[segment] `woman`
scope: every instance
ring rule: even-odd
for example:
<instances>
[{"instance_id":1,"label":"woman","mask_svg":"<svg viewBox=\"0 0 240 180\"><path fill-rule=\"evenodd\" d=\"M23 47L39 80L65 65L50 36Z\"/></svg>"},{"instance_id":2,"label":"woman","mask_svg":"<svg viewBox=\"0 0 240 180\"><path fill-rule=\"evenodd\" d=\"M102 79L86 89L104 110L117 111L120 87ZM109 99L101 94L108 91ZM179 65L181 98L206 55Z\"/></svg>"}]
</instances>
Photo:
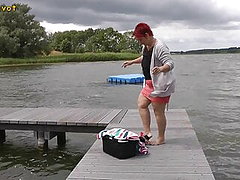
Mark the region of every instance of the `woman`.
<instances>
[{"instance_id":1,"label":"woman","mask_svg":"<svg viewBox=\"0 0 240 180\"><path fill-rule=\"evenodd\" d=\"M124 62L122 66L124 68L133 64L141 64L143 73L145 78L145 86L140 93L138 99L138 106L139 112L141 117L144 130L144 138L147 144L154 145L159 145L165 143L165 133L166 125L165 108L170 99L171 93L173 93L175 89L175 79L173 75L172 70L174 68L174 64L170 56L169 48L162 42L154 38L151 28L147 24L143 23L139 23L135 28L133 35L138 42L143 46L142 56L139 57L133 60ZM158 134L157 138L153 141L150 140L152 136L150 126L151 119L150 112L148 107L151 103L152 105L157 123L158 130Z\"/></svg>"}]
</instances>

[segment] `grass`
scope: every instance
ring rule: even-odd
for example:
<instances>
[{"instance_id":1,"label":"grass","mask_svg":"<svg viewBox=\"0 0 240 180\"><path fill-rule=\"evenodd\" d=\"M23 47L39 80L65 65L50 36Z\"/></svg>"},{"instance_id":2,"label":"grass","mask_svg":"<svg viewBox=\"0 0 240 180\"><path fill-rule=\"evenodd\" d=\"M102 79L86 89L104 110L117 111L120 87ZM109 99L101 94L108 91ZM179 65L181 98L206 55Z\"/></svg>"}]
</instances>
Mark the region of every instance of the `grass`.
<instances>
[{"instance_id":1,"label":"grass","mask_svg":"<svg viewBox=\"0 0 240 180\"><path fill-rule=\"evenodd\" d=\"M33 58L26 58L22 59L18 58L0 58L0 66L18 65L35 64L44 64L55 63L74 62L88 62L107 61L113 61L128 60L137 58L140 54L126 53L111 53L107 52L105 53L80 53L76 54L72 53L64 53L60 55L46 56L37 57Z\"/></svg>"}]
</instances>

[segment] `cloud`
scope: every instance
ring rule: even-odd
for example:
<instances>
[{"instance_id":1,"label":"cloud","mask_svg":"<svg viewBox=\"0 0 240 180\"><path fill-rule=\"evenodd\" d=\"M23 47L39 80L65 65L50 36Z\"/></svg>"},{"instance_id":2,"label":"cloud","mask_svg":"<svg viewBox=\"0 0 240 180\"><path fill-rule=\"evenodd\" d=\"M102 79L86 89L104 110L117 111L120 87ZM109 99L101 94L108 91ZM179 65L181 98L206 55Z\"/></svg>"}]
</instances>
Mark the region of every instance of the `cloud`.
<instances>
[{"instance_id":1,"label":"cloud","mask_svg":"<svg viewBox=\"0 0 240 180\"><path fill-rule=\"evenodd\" d=\"M182 47L184 49L191 48L189 44L197 48L198 47L211 46L209 47L222 46L231 44L234 45L238 45L240 38L238 34L240 34L240 12L238 8L240 5L240 0L154 0L143 1L137 0L57 0L16 0L14 1L8 0L6 4L21 3L28 4L32 9L30 13L35 14L37 19L47 30L51 32L74 29L76 30L90 28L101 28L112 27L119 31L133 30L134 26L140 22L146 22L155 30L156 28L156 35L165 39L169 44L178 43L181 45L173 45L175 49ZM161 31L161 35L157 33Z\"/></svg>"},{"instance_id":2,"label":"cloud","mask_svg":"<svg viewBox=\"0 0 240 180\"><path fill-rule=\"evenodd\" d=\"M123 30L132 29L135 24L139 22L147 22L154 27L156 27L161 24L175 21L187 24L194 27L202 26L204 28L210 29L220 25L221 26L231 28L237 28L237 26L229 26L228 23L232 21L240 22L240 17L239 13L233 13L233 11L226 11L223 6L217 6L216 1L212 0L160 0L162 1L154 0L143 1L135 0L120 0L116 1L110 0L69 0L65 1L59 0L43 0L39 1L27 0L21 0L20 3L27 3L32 9L32 13L36 15L36 19L40 21L46 21L50 23L72 23L84 26L96 25L100 26L104 26L112 24L118 28L118 30Z\"/></svg>"},{"instance_id":3,"label":"cloud","mask_svg":"<svg viewBox=\"0 0 240 180\"><path fill-rule=\"evenodd\" d=\"M153 29L154 34L161 39L163 39L168 45L171 50L185 50L194 49L217 48L225 48L235 46L239 46L240 34L240 30L235 29L231 30L225 29L217 30L211 30L199 28L190 28L187 26L183 24L179 23L169 23L171 24L160 26L157 28Z\"/></svg>"}]
</instances>

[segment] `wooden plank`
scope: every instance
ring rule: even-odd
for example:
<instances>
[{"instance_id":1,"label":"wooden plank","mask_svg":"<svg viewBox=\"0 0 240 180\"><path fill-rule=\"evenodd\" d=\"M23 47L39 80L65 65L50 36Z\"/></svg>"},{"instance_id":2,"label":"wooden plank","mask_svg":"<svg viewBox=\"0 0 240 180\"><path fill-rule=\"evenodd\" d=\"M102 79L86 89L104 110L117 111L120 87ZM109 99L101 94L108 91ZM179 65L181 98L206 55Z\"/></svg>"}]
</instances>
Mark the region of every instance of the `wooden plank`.
<instances>
[{"instance_id":1,"label":"wooden plank","mask_svg":"<svg viewBox=\"0 0 240 180\"><path fill-rule=\"evenodd\" d=\"M77 120L77 121L74 122L74 125L79 126L87 126L87 123L83 121L82 123L83 118L84 119L87 119L90 115L91 117L92 112L93 114L92 110L88 109L87 110L84 115L79 117Z\"/></svg>"},{"instance_id":2,"label":"wooden plank","mask_svg":"<svg viewBox=\"0 0 240 180\"><path fill-rule=\"evenodd\" d=\"M98 110L95 115L88 120L86 118L87 122L87 125L90 126L95 126L103 119L113 110L111 109L98 109Z\"/></svg>"},{"instance_id":3,"label":"wooden plank","mask_svg":"<svg viewBox=\"0 0 240 180\"><path fill-rule=\"evenodd\" d=\"M107 123L99 126L98 122L111 114L111 112L116 110L110 109L100 109L94 110L96 109L78 108L43 108L27 108L23 109L13 108L0 108L0 113L4 116L0 116L0 130L28 130L50 132L50 131L59 132L75 132L92 133L96 133L102 130L106 127ZM118 114L115 118L114 119L118 119ZM108 119L110 121L113 119Z\"/></svg>"},{"instance_id":4,"label":"wooden plank","mask_svg":"<svg viewBox=\"0 0 240 180\"><path fill-rule=\"evenodd\" d=\"M161 174L211 174L211 169L208 167L181 167L183 166L177 167L172 167L156 166L156 164L152 165L144 166L145 165L139 166L139 164L138 164L131 166L122 165L121 167L119 164L116 167L115 164L117 163L110 165L111 164L106 165L105 166L103 161L102 165L97 166L87 165L81 166L81 170L80 174L85 172L100 173L102 172L107 173L119 173L119 170L121 170L121 172L128 173L136 173L143 172L149 174L154 174L152 173Z\"/></svg>"},{"instance_id":5,"label":"wooden plank","mask_svg":"<svg viewBox=\"0 0 240 180\"><path fill-rule=\"evenodd\" d=\"M0 108L0 119L2 115L3 116L4 116L17 111L22 110L22 108Z\"/></svg>"},{"instance_id":6,"label":"wooden plank","mask_svg":"<svg viewBox=\"0 0 240 180\"><path fill-rule=\"evenodd\" d=\"M48 125L46 124L53 125L57 124L60 125L67 125L90 126L98 126L99 122L102 121L99 125L106 126L114 117L115 113L116 113L121 110L105 109L93 109L73 108L27 108L19 110L9 109L6 110L10 113L1 113L4 115L0 117L0 121L4 123L21 124L39 124ZM2 112L6 109L2 109L2 111L0 112Z\"/></svg>"},{"instance_id":7,"label":"wooden plank","mask_svg":"<svg viewBox=\"0 0 240 180\"><path fill-rule=\"evenodd\" d=\"M85 116L81 118L77 124L79 125L92 126L97 126L97 124L99 121L99 119L101 119L106 116L107 113L108 115L109 111L110 110L104 109L94 109L89 112L91 113L89 113Z\"/></svg>"},{"instance_id":8,"label":"wooden plank","mask_svg":"<svg viewBox=\"0 0 240 180\"><path fill-rule=\"evenodd\" d=\"M157 180L177 180L175 179L184 180L213 180L214 178L212 174L182 174L180 173L176 175L177 174L160 174L162 175L156 174L151 174L142 172L134 173L124 173L126 172L118 173L103 173L105 172L99 173L90 173L92 172L85 173L87 172L78 173L76 172L71 176L66 179L71 180L93 179L99 180L101 179L114 179L131 180L135 179L140 180L146 180L150 179Z\"/></svg>"},{"instance_id":9,"label":"wooden plank","mask_svg":"<svg viewBox=\"0 0 240 180\"><path fill-rule=\"evenodd\" d=\"M166 112L166 116L168 120L185 120L185 117L188 116L186 111L181 109L173 109L169 110L164 112ZM131 109L130 109L127 114L126 117L127 118L139 117L140 119L140 117L139 113L136 113L135 110ZM150 108L150 112L152 117L154 117L154 113L152 108Z\"/></svg>"},{"instance_id":10,"label":"wooden plank","mask_svg":"<svg viewBox=\"0 0 240 180\"><path fill-rule=\"evenodd\" d=\"M123 110L120 109L113 109L110 111L109 112L106 116L99 120L101 121L98 122L98 126L100 126L108 124Z\"/></svg>"},{"instance_id":11,"label":"wooden plank","mask_svg":"<svg viewBox=\"0 0 240 180\"><path fill-rule=\"evenodd\" d=\"M9 124L10 124L10 121L7 119L0 119L0 124L6 124L4 123ZM17 122L18 122L18 121L17 120Z\"/></svg>"},{"instance_id":12,"label":"wooden plank","mask_svg":"<svg viewBox=\"0 0 240 180\"><path fill-rule=\"evenodd\" d=\"M83 112L85 113L80 113L81 115L80 117L78 112L78 114L79 118L72 121L71 122L68 118L67 120L68 125L72 124L81 125L79 124L86 126L97 126L98 122L109 114L112 110L113 109L88 109ZM64 119L59 120L62 122L63 120ZM66 117L67 119L68 117L68 116Z\"/></svg>"},{"instance_id":13,"label":"wooden plank","mask_svg":"<svg viewBox=\"0 0 240 180\"><path fill-rule=\"evenodd\" d=\"M117 117L116 115L113 120L108 124L107 128L109 128L114 127L120 125L120 123L125 116L128 111L128 109L122 109L118 115L117 113Z\"/></svg>"},{"instance_id":14,"label":"wooden plank","mask_svg":"<svg viewBox=\"0 0 240 180\"><path fill-rule=\"evenodd\" d=\"M36 108L35 110L34 108L34 113L26 117L24 117L24 121L25 119L28 123L29 124L38 124L38 122L39 120L44 118L45 117L51 112L51 108Z\"/></svg>"},{"instance_id":15,"label":"wooden plank","mask_svg":"<svg viewBox=\"0 0 240 180\"><path fill-rule=\"evenodd\" d=\"M187 115L186 111L168 111L170 112L166 112L167 124L167 129L174 128L180 129L178 128L182 127L180 128L186 128L193 129L192 125L188 119L188 115ZM116 127L123 127L121 128L128 127L133 129L136 128L143 128L140 126L142 122L141 121L140 115L132 110L129 110L124 119L120 124L116 125ZM152 109L150 110L151 114L151 129L153 130L157 130L157 126L154 114ZM112 128L113 126L111 125L110 127ZM179 114L180 112L180 116Z\"/></svg>"},{"instance_id":16,"label":"wooden plank","mask_svg":"<svg viewBox=\"0 0 240 180\"><path fill-rule=\"evenodd\" d=\"M202 161L197 159L193 161L194 160L190 160L182 161L182 159L177 160L173 160L167 161L164 159L165 160L153 161L150 162L146 160L145 161L143 160L142 159L141 164L137 166L148 166L163 167L169 167L169 168L173 167L177 168L175 167L208 167L208 163L207 165L206 161ZM103 158L97 158L93 157L95 158L87 159L87 160L92 163L86 163L83 165L90 165L101 166L103 161L102 162ZM121 165L114 165L115 167L120 166L118 167L125 166L134 166L137 164L135 163L140 163L139 161L130 161L132 162L126 161L121 161ZM116 159L113 159L112 162L112 164L116 164Z\"/></svg>"},{"instance_id":17,"label":"wooden plank","mask_svg":"<svg viewBox=\"0 0 240 180\"><path fill-rule=\"evenodd\" d=\"M193 128L191 123L189 123L189 121L180 120L172 121L174 120L170 121L167 120L167 129L174 128L179 128L179 127L183 128L187 128L191 129ZM135 120L131 118L127 118L128 120L129 121L125 121L118 125L118 127L128 127L130 126L132 128L140 128L142 127L138 127L140 126L138 125L142 123L140 117L136 122ZM152 129L157 129L156 119L152 119L151 123Z\"/></svg>"},{"instance_id":18,"label":"wooden plank","mask_svg":"<svg viewBox=\"0 0 240 180\"><path fill-rule=\"evenodd\" d=\"M107 126L107 121L106 124L99 125L99 122L108 116L110 118L108 121L112 121L111 112L116 110L110 109L94 109L72 108L28 108L22 109L8 108L1 108L1 112L3 116L0 117L0 121L5 127L7 123L12 125L7 126L7 129L11 129L28 130L32 127L34 131L39 129L33 125L50 125L56 127L55 125L60 125L63 129L67 129L71 131L71 129L76 133L74 126L90 126L97 129L101 129ZM63 127L67 125L72 127L68 128ZM25 125L18 128L17 125ZM3 125L0 129L4 129ZM92 131L94 129L91 129L91 133ZM5 110L7 109L7 113Z\"/></svg>"},{"instance_id":19,"label":"wooden plank","mask_svg":"<svg viewBox=\"0 0 240 180\"><path fill-rule=\"evenodd\" d=\"M31 109L31 113L30 113L26 116L21 118L18 123L21 124L38 124L39 119L40 119L46 116L50 110L50 108L33 108L35 109Z\"/></svg>"},{"instance_id":20,"label":"wooden plank","mask_svg":"<svg viewBox=\"0 0 240 180\"><path fill-rule=\"evenodd\" d=\"M58 124L58 121L62 118L66 116L69 111L71 111L71 108L51 108L49 112L44 117L37 119L37 123L40 124L46 124L44 125L50 124L48 125L53 124ZM63 122L65 123L61 123L64 125L66 125L66 122Z\"/></svg>"},{"instance_id":21,"label":"wooden plank","mask_svg":"<svg viewBox=\"0 0 240 180\"><path fill-rule=\"evenodd\" d=\"M20 121L25 117L33 113L33 108L26 108L21 110L5 115L0 117L0 120L3 121L9 121L9 123L13 123L16 124L20 122L18 121Z\"/></svg>"},{"instance_id":22,"label":"wooden plank","mask_svg":"<svg viewBox=\"0 0 240 180\"><path fill-rule=\"evenodd\" d=\"M44 121L46 121L46 125L50 125L54 123L56 123L58 125L67 125L67 122L64 122L60 120L66 117L70 114L71 114L72 110L71 108L62 108L60 109L55 109L57 110L50 115L46 117L45 117Z\"/></svg>"},{"instance_id":23,"label":"wooden plank","mask_svg":"<svg viewBox=\"0 0 240 180\"><path fill-rule=\"evenodd\" d=\"M90 113L90 109L82 108L73 108L71 112L72 113L70 113L66 116L60 119L59 122L66 122L68 126L69 125L77 125L77 123L78 123L80 119L84 117Z\"/></svg>"},{"instance_id":24,"label":"wooden plank","mask_svg":"<svg viewBox=\"0 0 240 180\"><path fill-rule=\"evenodd\" d=\"M32 113L25 117L24 116L24 120L28 122L28 124L38 124L38 122L41 118L42 119L47 116L48 113L51 112L51 108L34 108L32 111Z\"/></svg>"}]
</instances>

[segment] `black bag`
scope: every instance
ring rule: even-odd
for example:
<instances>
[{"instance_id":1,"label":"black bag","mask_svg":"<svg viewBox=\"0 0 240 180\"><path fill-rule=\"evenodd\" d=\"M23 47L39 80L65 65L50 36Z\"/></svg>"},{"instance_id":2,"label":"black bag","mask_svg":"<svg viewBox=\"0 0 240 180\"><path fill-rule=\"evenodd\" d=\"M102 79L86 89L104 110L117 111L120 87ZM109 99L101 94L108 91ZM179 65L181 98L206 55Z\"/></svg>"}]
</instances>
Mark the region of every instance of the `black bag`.
<instances>
[{"instance_id":1,"label":"black bag","mask_svg":"<svg viewBox=\"0 0 240 180\"><path fill-rule=\"evenodd\" d=\"M102 137L103 147L103 151L108 154L119 159L126 159L134 156L137 154L138 142L137 140L130 140L120 141L111 137L107 135L106 135Z\"/></svg>"}]
</instances>

